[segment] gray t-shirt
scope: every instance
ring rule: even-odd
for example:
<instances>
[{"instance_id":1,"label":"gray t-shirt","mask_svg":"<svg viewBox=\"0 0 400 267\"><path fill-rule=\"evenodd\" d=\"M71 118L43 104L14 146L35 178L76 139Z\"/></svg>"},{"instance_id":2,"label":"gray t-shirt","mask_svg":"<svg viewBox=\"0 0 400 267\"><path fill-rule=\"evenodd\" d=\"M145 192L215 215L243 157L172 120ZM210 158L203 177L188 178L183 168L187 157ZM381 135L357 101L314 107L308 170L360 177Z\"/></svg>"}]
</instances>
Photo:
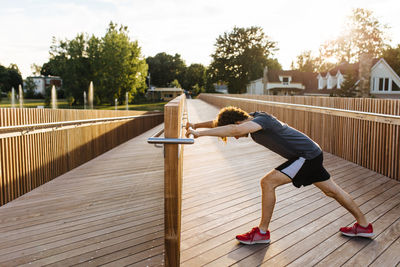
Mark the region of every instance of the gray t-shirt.
<instances>
[{"instance_id":1,"label":"gray t-shirt","mask_svg":"<svg viewBox=\"0 0 400 267\"><path fill-rule=\"evenodd\" d=\"M273 116L263 112L255 112L249 114L255 118L252 121L260 125L262 129L256 132L251 133L252 139L259 144L264 146L276 153L287 159L302 157L306 159L312 159L318 156L322 151L318 144L313 141L313 140L303 133L295 129L280 121Z\"/></svg>"}]
</instances>

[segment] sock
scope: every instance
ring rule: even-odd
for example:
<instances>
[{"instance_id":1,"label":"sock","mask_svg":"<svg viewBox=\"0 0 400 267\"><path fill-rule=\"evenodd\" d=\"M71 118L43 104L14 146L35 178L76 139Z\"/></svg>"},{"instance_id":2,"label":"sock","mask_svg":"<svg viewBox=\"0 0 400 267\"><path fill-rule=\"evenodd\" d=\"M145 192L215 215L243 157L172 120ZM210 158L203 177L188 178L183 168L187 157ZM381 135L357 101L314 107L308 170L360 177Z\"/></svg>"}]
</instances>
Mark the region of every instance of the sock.
<instances>
[{"instance_id":1,"label":"sock","mask_svg":"<svg viewBox=\"0 0 400 267\"><path fill-rule=\"evenodd\" d=\"M260 233L262 234L266 234L267 233L259 228Z\"/></svg>"}]
</instances>

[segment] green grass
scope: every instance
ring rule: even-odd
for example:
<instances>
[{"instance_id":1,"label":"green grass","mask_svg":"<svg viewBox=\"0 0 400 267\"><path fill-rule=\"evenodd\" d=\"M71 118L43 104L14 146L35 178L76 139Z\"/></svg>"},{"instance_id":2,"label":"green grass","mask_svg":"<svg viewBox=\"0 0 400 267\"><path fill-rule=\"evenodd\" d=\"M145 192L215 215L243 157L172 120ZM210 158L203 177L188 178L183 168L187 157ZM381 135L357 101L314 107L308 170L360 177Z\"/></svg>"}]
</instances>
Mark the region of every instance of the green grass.
<instances>
[{"instance_id":1,"label":"green grass","mask_svg":"<svg viewBox=\"0 0 400 267\"><path fill-rule=\"evenodd\" d=\"M45 106L45 103L43 99L24 99L23 102L24 102L23 105L24 108L35 108L38 106ZM8 108L12 107L11 102L9 99L4 99L3 97L0 102L0 107L7 108ZM67 108L68 106L67 100L61 99L57 101L57 105L61 108ZM15 107L19 107L19 103L16 99L15 106Z\"/></svg>"},{"instance_id":2,"label":"green grass","mask_svg":"<svg viewBox=\"0 0 400 267\"><path fill-rule=\"evenodd\" d=\"M133 110L150 111L163 111L164 107L165 104L169 102L159 102L158 103L154 103L134 104L130 104L129 106L129 110ZM105 105L98 107L95 108L106 110L114 110L115 108L115 106ZM121 105L117 106L118 111L119 110L126 110L126 105Z\"/></svg>"},{"instance_id":3,"label":"green grass","mask_svg":"<svg viewBox=\"0 0 400 267\"><path fill-rule=\"evenodd\" d=\"M131 104L128 106L129 110L153 111L163 111L164 105L168 102L159 102L155 103ZM46 108L50 108L50 106L46 106L43 99L24 99L23 108L37 108L37 106L42 106ZM59 99L57 102L57 107L61 109L83 109L84 107L80 105L76 105L70 107L65 99ZM0 102L0 108L9 108L12 106L10 100L2 98ZM103 105L93 107L96 109L105 110L115 110L115 106L103 104ZM118 105L116 110L126 110L126 105ZM19 107L19 103L17 100L14 107Z\"/></svg>"}]
</instances>

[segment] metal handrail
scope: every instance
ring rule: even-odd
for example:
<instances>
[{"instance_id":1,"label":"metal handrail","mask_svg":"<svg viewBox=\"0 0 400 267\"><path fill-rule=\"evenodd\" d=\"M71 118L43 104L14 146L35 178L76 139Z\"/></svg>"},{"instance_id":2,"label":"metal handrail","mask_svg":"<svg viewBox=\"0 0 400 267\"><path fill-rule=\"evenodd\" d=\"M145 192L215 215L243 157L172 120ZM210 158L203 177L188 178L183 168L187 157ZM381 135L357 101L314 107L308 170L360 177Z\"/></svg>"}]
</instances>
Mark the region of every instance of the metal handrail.
<instances>
[{"instance_id":1,"label":"metal handrail","mask_svg":"<svg viewBox=\"0 0 400 267\"><path fill-rule=\"evenodd\" d=\"M79 120L67 121L54 122L33 124L20 125L6 126L0 127L0 139L3 138L22 136L29 134L33 134L53 131L70 129L75 128L101 124L117 122L127 120L131 120L137 118L156 116L160 115L162 113L153 113L155 114L150 114L130 116L112 117L92 119Z\"/></svg>"},{"instance_id":2,"label":"metal handrail","mask_svg":"<svg viewBox=\"0 0 400 267\"><path fill-rule=\"evenodd\" d=\"M244 101L258 103L264 103L273 106L281 107L290 109L294 109L303 111L307 111L331 115L341 116L353 118L370 121L400 125L400 116L396 115L358 111L341 109L326 107L298 104L288 103L254 99L242 98L227 96L214 96L217 97L227 99Z\"/></svg>"},{"instance_id":3,"label":"metal handrail","mask_svg":"<svg viewBox=\"0 0 400 267\"><path fill-rule=\"evenodd\" d=\"M161 147L156 145L160 144L194 144L194 138L167 138L159 137L163 132L164 134L164 127L163 129L156 133L147 140L148 143L153 144L157 147ZM181 121L181 128L185 128L182 122L188 118L188 114L186 109L182 115ZM186 102L185 104L185 109L186 107Z\"/></svg>"},{"instance_id":4,"label":"metal handrail","mask_svg":"<svg viewBox=\"0 0 400 267\"><path fill-rule=\"evenodd\" d=\"M147 142L151 144L194 144L194 139L192 138L169 138L155 137L151 137L149 138L148 138Z\"/></svg>"},{"instance_id":5,"label":"metal handrail","mask_svg":"<svg viewBox=\"0 0 400 267\"><path fill-rule=\"evenodd\" d=\"M148 138L147 142L150 144L156 144L154 145L161 144L194 144L194 138L170 138L158 137L164 133L164 128L152 136Z\"/></svg>"}]
</instances>

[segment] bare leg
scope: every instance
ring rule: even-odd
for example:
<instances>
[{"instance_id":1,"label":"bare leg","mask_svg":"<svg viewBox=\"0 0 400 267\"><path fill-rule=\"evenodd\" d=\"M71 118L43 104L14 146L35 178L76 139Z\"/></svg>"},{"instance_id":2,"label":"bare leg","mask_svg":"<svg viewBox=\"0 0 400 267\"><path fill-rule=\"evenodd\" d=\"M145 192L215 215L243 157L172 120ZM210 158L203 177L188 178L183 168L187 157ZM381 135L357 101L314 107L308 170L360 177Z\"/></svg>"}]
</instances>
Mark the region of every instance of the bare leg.
<instances>
[{"instance_id":1,"label":"bare leg","mask_svg":"<svg viewBox=\"0 0 400 267\"><path fill-rule=\"evenodd\" d=\"M290 178L282 173L276 170L272 170L265 176L261 179L262 199L262 214L260 223L259 228L263 231L267 231L270 223L276 200L275 192L275 188L281 185L286 184L291 182Z\"/></svg>"},{"instance_id":2,"label":"bare leg","mask_svg":"<svg viewBox=\"0 0 400 267\"><path fill-rule=\"evenodd\" d=\"M328 180L314 183L314 185L318 187L321 190L328 196L333 198L338 202L352 214L360 225L364 227L368 226L368 222L358 206L351 197L348 193L347 193L341 188L331 179Z\"/></svg>"}]
</instances>

